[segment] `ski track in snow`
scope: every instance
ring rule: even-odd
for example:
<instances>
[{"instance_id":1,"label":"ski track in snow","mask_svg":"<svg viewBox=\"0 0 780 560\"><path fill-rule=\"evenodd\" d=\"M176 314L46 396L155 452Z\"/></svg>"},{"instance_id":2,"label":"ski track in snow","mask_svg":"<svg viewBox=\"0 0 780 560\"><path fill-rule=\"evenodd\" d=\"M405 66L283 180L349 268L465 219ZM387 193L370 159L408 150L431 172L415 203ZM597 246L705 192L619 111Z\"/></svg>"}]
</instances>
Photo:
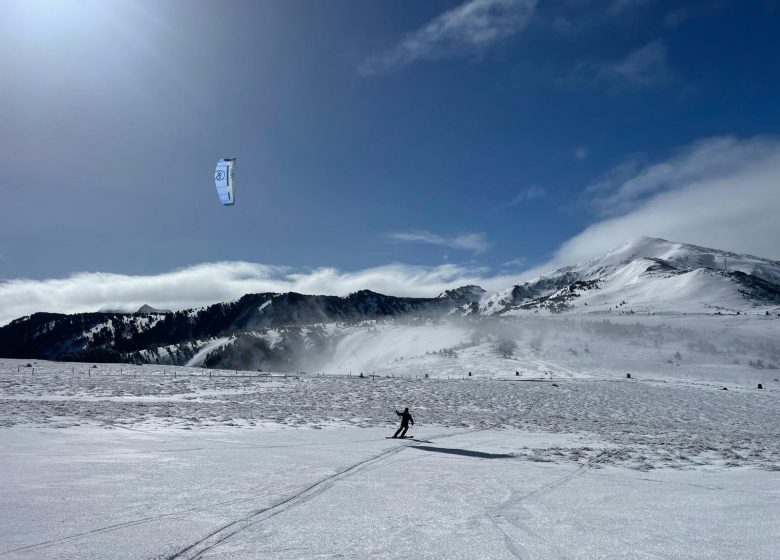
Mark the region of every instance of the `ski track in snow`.
<instances>
[{"instance_id":1,"label":"ski track in snow","mask_svg":"<svg viewBox=\"0 0 780 560\"><path fill-rule=\"evenodd\" d=\"M360 472L366 472L380 467L390 457L402 451L406 448L415 446L421 443L410 440L409 442L359 461L299 490L269 506L258 509L224 524L206 535L175 553L159 557L167 560L200 558L237 534L257 524L305 503L324 492L334 484ZM139 525L196 512L210 511L274 496L273 492L259 492L243 497L206 504L202 506L177 510L108 525L54 539L39 542L7 550L0 550L0 556L21 552L30 552L70 541L114 531L118 531ZM291 447L334 445L331 443L317 443L278 445L254 445L232 440L209 438L198 438L204 441L235 443L264 450ZM469 433L475 433L481 429L428 435L437 440ZM376 441L376 438L361 440L341 440L340 444ZM178 452L190 450L199 450L203 448L186 448L173 450ZM159 453L169 451L164 449L157 449L148 453ZM133 430L140 433L153 433L143 430ZM115 456L115 452L109 454Z\"/></svg>"},{"instance_id":2,"label":"ski track in snow","mask_svg":"<svg viewBox=\"0 0 780 560\"><path fill-rule=\"evenodd\" d=\"M324 492L332 485L353 475L368 470L408 447L414 447L416 443L409 443L382 452L372 457L360 461L299 491L288 497L272 505L255 511L236 520L229 522L177 552L164 558L168 560L175 560L182 559L195 560L200 558L237 534L257 524L289 510L310 500ZM463 432L428 436L438 439L459 435Z\"/></svg>"},{"instance_id":3,"label":"ski track in snow","mask_svg":"<svg viewBox=\"0 0 780 560\"><path fill-rule=\"evenodd\" d=\"M512 534L517 530L521 530L525 532L531 532L520 520L517 516L513 519L505 513L508 509L522 507L523 500L558 488L585 472L589 465L582 465L571 472L536 489L521 495L512 492L509 497L494 510L488 514L488 518L503 535L508 550L517 558L521 560L528 560L528 553ZM559 558L567 558L562 553Z\"/></svg>"}]
</instances>

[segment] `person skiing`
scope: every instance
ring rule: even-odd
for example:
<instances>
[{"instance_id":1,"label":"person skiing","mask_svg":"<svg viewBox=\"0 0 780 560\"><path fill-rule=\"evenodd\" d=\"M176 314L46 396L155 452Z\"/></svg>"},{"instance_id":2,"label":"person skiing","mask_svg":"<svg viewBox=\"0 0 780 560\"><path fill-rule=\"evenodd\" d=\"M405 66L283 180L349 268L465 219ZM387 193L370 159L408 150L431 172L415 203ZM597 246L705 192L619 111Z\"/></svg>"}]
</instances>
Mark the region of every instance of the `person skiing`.
<instances>
[{"instance_id":1,"label":"person skiing","mask_svg":"<svg viewBox=\"0 0 780 560\"><path fill-rule=\"evenodd\" d=\"M398 416L401 417L401 424L399 428L392 437L395 438L404 438L409 426L409 421L414 426L414 421L407 406L402 413L396 409L395 411Z\"/></svg>"}]
</instances>

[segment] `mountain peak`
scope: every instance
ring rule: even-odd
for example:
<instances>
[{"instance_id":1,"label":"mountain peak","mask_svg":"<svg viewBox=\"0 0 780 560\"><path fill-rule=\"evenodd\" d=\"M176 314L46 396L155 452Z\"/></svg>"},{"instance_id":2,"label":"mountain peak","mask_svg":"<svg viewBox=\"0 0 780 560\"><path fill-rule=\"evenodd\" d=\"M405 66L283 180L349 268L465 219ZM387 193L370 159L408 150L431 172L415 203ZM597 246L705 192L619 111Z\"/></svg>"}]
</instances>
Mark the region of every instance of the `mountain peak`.
<instances>
[{"instance_id":1,"label":"mountain peak","mask_svg":"<svg viewBox=\"0 0 780 560\"><path fill-rule=\"evenodd\" d=\"M171 310L165 310L157 309L147 304L143 304L135 313L138 314L161 313L171 313Z\"/></svg>"},{"instance_id":2,"label":"mountain peak","mask_svg":"<svg viewBox=\"0 0 780 560\"><path fill-rule=\"evenodd\" d=\"M772 308L780 303L780 262L653 237L639 237L599 257L550 272L497 294L485 302L480 312L484 314L510 314L539 311L619 314L628 313L702 313L745 312L754 308Z\"/></svg>"},{"instance_id":3,"label":"mountain peak","mask_svg":"<svg viewBox=\"0 0 780 560\"><path fill-rule=\"evenodd\" d=\"M446 290L438 295L436 299L448 299L465 303L479 302L486 291L478 285L466 285L453 289Z\"/></svg>"}]
</instances>

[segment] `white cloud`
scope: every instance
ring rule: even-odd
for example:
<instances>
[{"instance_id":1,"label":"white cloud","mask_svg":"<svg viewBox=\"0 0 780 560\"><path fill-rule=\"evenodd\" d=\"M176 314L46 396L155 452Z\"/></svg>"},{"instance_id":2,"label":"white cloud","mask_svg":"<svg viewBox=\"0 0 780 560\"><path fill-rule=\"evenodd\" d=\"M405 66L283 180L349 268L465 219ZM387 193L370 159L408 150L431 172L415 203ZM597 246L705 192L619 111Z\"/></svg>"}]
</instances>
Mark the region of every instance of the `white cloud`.
<instances>
[{"instance_id":1,"label":"white cloud","mask_svg":"<svg viewBox=\"0 0 780 560\"><path fill-rule=\"evenodd\" d=\"M657 237L780 260L780 139L765 137L742 139L731 137L718 137L700 141L680 150L668 161L642 166L635 161L612 173L621 180L609 179L589 191L598 194L600 203L622 212L595 223L561 245L550 262L523 275L529 277L562 266L595 257L619 246L626 241L642 236Z\"/></svg>"},{"instance_id":2,"label":"white cloud","mask_svg":"<svg viewBox=\"0 0 780 560\"><path fill-rule=\"evenodd\" d=\"M470 0L441 14L421 28L407 35L399 44L366 59L358 70L363 74L376 74L405 66L421 60L433 60L462 55L480 54L493 45L518 33L526 27L536 8L537 0Z\"/></svg>"},{"instance_id":3,"label":"white cloud","mask_svg":"<svg viewBox=\"0 0 780 560\"><path fill-rule=\"evenodd\" d=\"M523 189L514 197L509 201L497 207L497 209L502 209L512 207L542 197L546 195L546 191L544 188L537 185L532 185Z\"/></svg>"},{"instance_id":4,"label":"white cloud","mask_svg":"<svg viewBox=\"0 0 780 560\"><path fill-rule=\"evenodd\" d=\"M613 65L607 65L602 68L602 73L608 78L621 79L631 84L639 86L651 85L667 79L669 73L667 65L667 49L661 41L653 41L629 54L625 59Z\"/></svg>"},{"instance_id":5,"label":"white cloud","mask_svg":"<svg viewBox=\"0 0 780 560\"><path fill-rule=\"evenodd\" d=\"M387 234L387 238L398 241L424 243L449 247L454 249L467 250L477 253L482 253L488 250L490 246L484 233L466 233L451 237L446 237L427 231L421 231L402 232Z\"/></svg>"},{"instance_id":6,"label":"white cloud","mask_svg":"<svg viewBox=\"0 0 780 560\"><path fill-rule=\"evenodd\" d=\"M525 266L527 262L527 258L523 256L518 258L507 261L501 264L505 267L516 268Z\"/></svg>"},{"instance_id":7,"label":"white cloud","mask_svg":"<svg viewBox=\"0 0 780 560\"><path fill-rule=\"evenodd\" d=\"M586 191L595 194L594 202L602 213L609 215L621 214L636 207L649 195L695 182L712 181L718 178L732 176L744 171L748 165L752 166L759 162L771 159L778 149L777 141L759 138L744 141L733 137L715 137L696 142L677 151L675 155L667 161L645 166L636 158L631 158L611 171L600 181L587 187Z\"/></svg>"},{"instance_id":8,"label":"white cloud","mask_svg":"<svg viewBox=\"0 0 780 560\"><path fill-rule=\"evenodd\" d=\"M283 267L244 262L206 263L154 276L139 276L102 273L82 273L59 279L37 280L22 279L0 282L0 325L19 317L41 311L61 313L92 312L105 307L134 311L146 303L158 308L183 309L236 299L248 293L296 291L300 293L342 295L364 289L397 296L431 297L447 289L468 284L478 284L489 290L499 290L511 285L518 277L489 275L487 269L449 264L431 267L392 264L349 272L331 268L321 268L304 272Z\"/></svg>"}]
</instances>

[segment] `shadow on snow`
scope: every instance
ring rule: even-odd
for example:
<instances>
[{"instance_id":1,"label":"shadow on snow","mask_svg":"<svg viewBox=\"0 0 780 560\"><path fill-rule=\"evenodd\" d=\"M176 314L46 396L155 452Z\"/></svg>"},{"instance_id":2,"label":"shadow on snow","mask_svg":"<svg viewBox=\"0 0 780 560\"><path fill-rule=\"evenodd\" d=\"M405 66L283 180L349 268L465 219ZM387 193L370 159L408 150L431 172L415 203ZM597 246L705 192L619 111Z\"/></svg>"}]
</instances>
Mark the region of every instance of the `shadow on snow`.
<instances>
[{"instance_id":1,"label":"shadow on snow","mask_svg":"<svg viewBox=\"0 0 780 560\"><path fill-rule=\"evenodd\" d=\"M513 458L515 455L507 454L498 454L454 448L433 447L421 445L415 445L408 448L434 452L466 456L485 459L502 459Z\"/></svg>"}]
</instances>

